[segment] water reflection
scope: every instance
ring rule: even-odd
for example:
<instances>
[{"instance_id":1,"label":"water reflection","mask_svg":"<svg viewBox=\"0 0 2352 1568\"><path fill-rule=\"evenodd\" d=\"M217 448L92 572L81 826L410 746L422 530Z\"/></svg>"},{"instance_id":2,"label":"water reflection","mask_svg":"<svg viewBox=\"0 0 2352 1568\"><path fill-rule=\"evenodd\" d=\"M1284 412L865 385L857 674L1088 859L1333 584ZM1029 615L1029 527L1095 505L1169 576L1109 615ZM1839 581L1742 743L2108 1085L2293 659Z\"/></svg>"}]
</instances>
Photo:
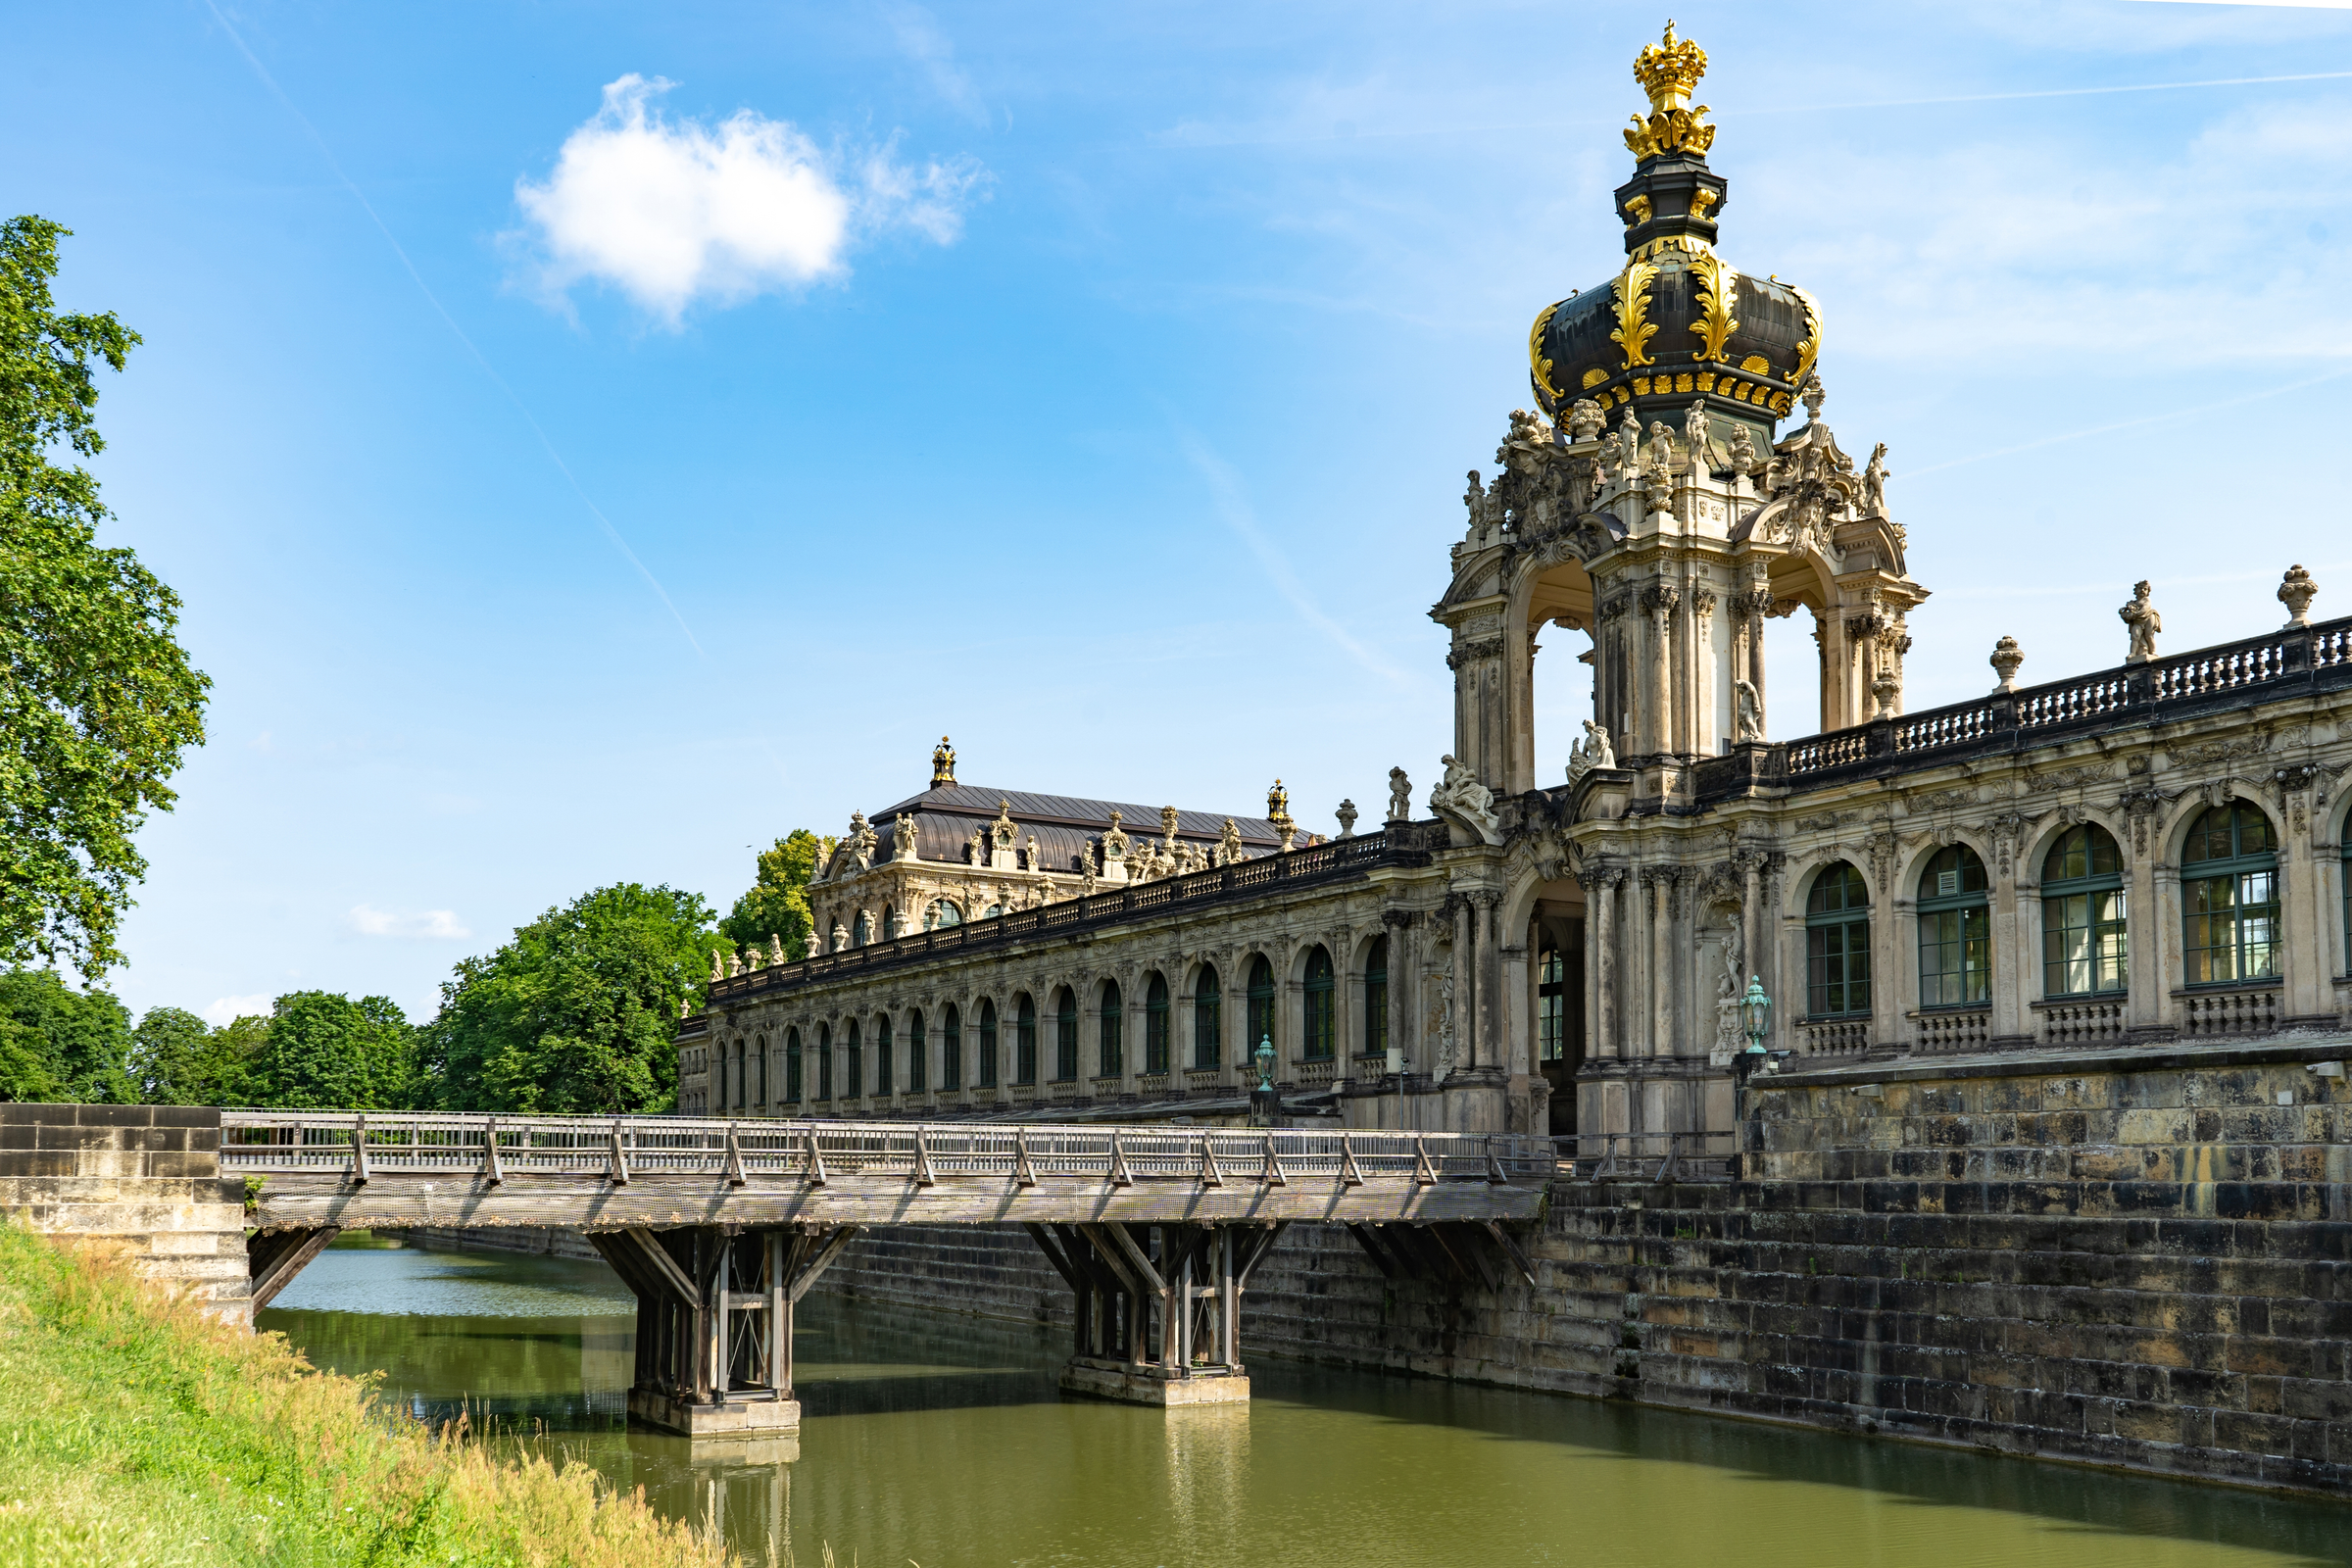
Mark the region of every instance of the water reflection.
<instances>
[{"instance_id":1,"label":"water reflection","mask_svg":"<svg viewBox=\"0 0 2352 1568\"><path fill-rule=\"evenodd\" d=\"M1263 1360L1252 1367L1255 1403L1159 1412L1062 1398L1054 1385L1066 1334L945 1315L902 1314L811 1297L802 1315L800 1374L805 1416L797 1450L702 1444L627 1427L621 1413L633 1326L627 1295L602 1266L552 1259L334 1249L261 1319L340 1370L385 1370L387 1394L419 1414L466 1410L591 1464L669 1513L719 1527L751 1563L816 1563L828 1542L844 1564L1081 1564L1133 1568L1562 1563L1674 1564L1731 1559L1749 1565L2045 1565L2081 1568L2352 1562L2352 1508L1552 1396L1331 1371Z\"/></svg>"}]
</instances>

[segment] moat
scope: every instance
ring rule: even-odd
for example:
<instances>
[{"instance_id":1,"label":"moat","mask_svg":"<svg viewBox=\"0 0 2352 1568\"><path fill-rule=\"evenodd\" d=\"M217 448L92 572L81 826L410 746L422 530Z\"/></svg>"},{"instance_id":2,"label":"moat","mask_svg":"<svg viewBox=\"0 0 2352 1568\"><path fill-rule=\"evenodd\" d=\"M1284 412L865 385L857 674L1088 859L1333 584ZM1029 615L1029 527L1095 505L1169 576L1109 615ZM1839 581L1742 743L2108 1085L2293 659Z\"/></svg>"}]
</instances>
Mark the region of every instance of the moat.
<instances>
[{"instance_id":1,"label":"moat","mask_svg":"<svg viewBox=\"0 0 2352 1568\"><path fill-rule=\"evenodd\" d=\"M2352 1506L1532 1394L1338 1371L1259 1357L1251 1404L1166 1412L1063 1398L1054 1387L1065 1336L996 1321L891 1311L811 1296L800 1325L804 1425L792 1462L746 1462L747 1452L628 1427L622 1413L631 1363L633 1298L604 1266L567 1260L378 1248L355 1236L314 1262L258 1321L337 1371L385 1373L384 1395L419 1418L466 1417L516 1442L576 1455L674 1516L719 1523L748 1562L871 1564L1273 1568L1277 1565L1650 1564L2098 1565L2352 1563Z\"/></svg>"}]
</instances>

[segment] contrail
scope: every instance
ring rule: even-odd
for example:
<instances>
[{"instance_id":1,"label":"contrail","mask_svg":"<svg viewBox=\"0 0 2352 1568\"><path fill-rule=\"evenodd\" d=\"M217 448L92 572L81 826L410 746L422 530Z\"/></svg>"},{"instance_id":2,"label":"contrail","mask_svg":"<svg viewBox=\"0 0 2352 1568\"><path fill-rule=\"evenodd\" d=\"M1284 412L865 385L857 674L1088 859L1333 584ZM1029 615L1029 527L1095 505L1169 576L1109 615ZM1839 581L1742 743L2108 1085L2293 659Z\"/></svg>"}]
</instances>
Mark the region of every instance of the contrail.
<instances>
[{"instance_id":1,"label":"contrail","mask_svg":"<svg viewBox=\"0 0 2352 1568\"><path fill-rule=\"evenodd\" d=\"M390 246L416 286L485 375L496 385L529 426L545 454L613 545L667 609L700 659L709 660L672 599L605 514L588 495L529 409L441 303L398 240L361 189L348 176L311 121L291 100L213 0L206 0L208 9L258 76L287 112L295 119L337 181L353 196Z\"/></svg>"}]
</instances>

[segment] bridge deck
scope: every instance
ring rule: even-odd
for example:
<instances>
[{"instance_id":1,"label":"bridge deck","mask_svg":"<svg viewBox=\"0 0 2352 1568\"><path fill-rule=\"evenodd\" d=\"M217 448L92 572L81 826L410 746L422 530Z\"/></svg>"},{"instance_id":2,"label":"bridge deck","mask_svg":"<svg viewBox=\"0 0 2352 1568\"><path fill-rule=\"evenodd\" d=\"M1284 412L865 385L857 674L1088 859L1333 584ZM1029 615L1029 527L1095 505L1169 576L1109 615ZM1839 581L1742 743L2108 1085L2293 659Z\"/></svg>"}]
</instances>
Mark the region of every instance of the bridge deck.
<instances>
[{"instance_id":1,"label":"bridge deck","mask_svg":"<svg viewBox=\"0 0 2352 1568\"><path fill-rule=\"evenodd\" d=\"M1366 1224L1533 1220L1558 1160L1548 1139L1388 1131L801 1121L652 1117L514 1117L414 1112L223 1111L220 1157L223 1174L261 1178L257 1225L262 1229L531 1225L594 1230L722 1225L760 1228L914 1223L1191 1224L1312 1220Z\"/></svg>"}]
</instances>

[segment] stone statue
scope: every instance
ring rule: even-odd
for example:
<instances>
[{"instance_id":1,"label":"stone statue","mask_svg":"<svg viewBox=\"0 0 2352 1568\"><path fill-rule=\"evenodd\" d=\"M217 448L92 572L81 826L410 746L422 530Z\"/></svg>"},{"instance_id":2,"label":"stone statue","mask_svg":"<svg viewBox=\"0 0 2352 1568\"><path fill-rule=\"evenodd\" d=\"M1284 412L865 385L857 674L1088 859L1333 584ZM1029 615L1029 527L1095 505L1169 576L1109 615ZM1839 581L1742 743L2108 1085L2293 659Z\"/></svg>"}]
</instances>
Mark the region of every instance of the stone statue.
<instances>
[{"instance_id":1,"label":"stone statue","mask_svg":"<svg viewBox=\"0 0 2352 1568\"><path fill-rule=\"evenodd\" d=\"M1584 751L1588 765L1592 767L1612 769L1617 766L1609 734L1605 727L1593 720L1585 720L1583 726L1585 734Z\"/></svg>"},{"instance_id":2,"label":"stone statue","mask_svg":"<svg viewBox=\"0 0 2352 1568\"><path fill-rule=\"evenodd\" d=\"M1705 399L1693 400L1687 411L1684 431L1693 472L1703 475L1713 467L1713 458L1709 435L1709 421L1705 409Z\"/></svg>"},{"instance_id":3,"label":"stone statue","mask_svg":"<svg viewBox=\"0 0 2352 1568\"><path fill-rule=\"evenodd\" d=\"M2143 579L2135 584L2133 600L2119 610L2119 616L2130 629L2130 648L2126 661L2127 664L2152 662L2156 656L2155 638L2162 630L2161 617L2151 605L2151 584Z\"/></svg>"},{"instance_id":4,"label":"stone statue","mask_svg":"<svg viewBox=\"0 0 2352 1568\"><path fill-rule=\"evenodd\" d=\"M1481 782L1473 770L1450 754L1442 757L1444 780L1430 792L1430 805L1433 810L1467 828L1478 838L1488 843L1500 843L1499 820L1494 808L1494 793Z\"/></svg>"},{"instance_id":5,"label":"stone statue","mask_svg":"<svg viewBox=\"0 0 2352 1568\"><path fill-rule=\"evenodd\" d=\"M1619 428L1619 455L1629 474L1640 466L1642 430L1639 416L1629 404Z\"/></svg>"},{"instance_id":6,"label":"stone statue","mask_svg":"<svg viewBox=\"0 0 2352 1568\"><path fill-rule=\"evenodd\" d=\"M1047 869L1043 851L1035 835L1032 833L1027 836L1026 847L1029 868L1034 872L1042 872Z\"/></svg>"},{"instance_id":7,"label":"stone statue","mask_svg":"<svg viewBox=\"0 0 2352 1568\"><path fill-rule=\"evenodd\" d=\"M1247 857L1238 825L1232 817L1226 817L1216 853L1218 864L1227 865L1241 863Z\"/></svg>"},{"instance_id":8,"label":"stone statue","mask_svg":"<svg viewBox=\"0 0 2352 1568\"><path fill-rule=\"evenodd\" d=\"M1123 815L1114 808L1109 815L1110 826L1101 839L1103 854L1105 874L1109 872L1113 864L1123 866L1133 841L1122 829Z\"/></svg>"},{"instance_id":9,"label":"stone statue","mask_svg":"<svg viewBox=\"0 0 2352 1568\"><path fill-rule=\"evenodd\" d=\"M1567 424L1572 444L1580 444L1594 440L1605 426L1605 416L1597 402L1588 398L1579 398L1572 404Z\"/></svg>"},{"instance_id":10,"label":"stone statue","mask_svg":"<svg viewBox=\"0 0 2352 1568\"><path fill-rule=\"evenodd\" d=\"M1490 493L1483 483L1480 470L1468 470L1468 487L1463 498L1468 514L1470 531L1474 534L1485 532L1493 520L1493 503Z\"/></svg>"},{"instance_id":11,"label":"stone statue","mask_svg":"<svg viewBox=\"0 0 2352 1568\"><path fill-rule=\"evenodd\" d=\"M821 941L812 925L805 940L808 957L812 958L818 955L821 949Z\"/></svg>"},{"instance_id":12,"label":"stone statue","mask_svg":"<svg viewBox=\"0 0 2352 1568\"><path fill-rule=\"evenodd\" d=\"M1752 682L1744 678L1735 680L1737 713L1736 724L1736 740L1740 743L1761 742L1765 739L1760 695Z\"/></svg>"},{"instance_id":13,"label":"stone statue","mask_svg":"<svg viewBox=\"0 0 2352 1568\"><path fill-rule=\"evenodd\" d=\"M1457 1052L1454 1019L1454 980L1450 954L1439 987L1441 1015L1438 1031L1438 1047L1435 1079L1440 1082L1450 1072L1455 1064Z\"/></svg>"},{"instance_id":14,"label":"stone statue","mask_svg":"<svg viewBox=\"0 0 2352 1568\"><path fill-rule=\"evenodd\" d=\"M1566 768L1566 781L1573 788L1590 769L1592 764L1583 740L1578 738L1572 744L1571 753Z\"/></svg>"},{"instance_id":15,"label":"stone statue","mask_svg":"<svg viewBox=\"0 0 2352 1568\"><path fill-rule=\"evenodd\" d=\"M742 971L740 959L736 954L731 951L727 955L725 960L725 974L729 979L738 976Z\"/></svg>"},{"instance_id":16,"label":"stone statue","mask_svg":"<svg viewBox=\"0 0 2352 1568\"><path fill-rule=\"evenodd\" d=\"M1013 849L1017 830L1009 815L1009 801L1001 799L999 816L989 825L995 851L1010 853Z\"/></svg>"},{"instance_id":17,"label":"stone statue","mask_svg":"<svg viewBox=\"0 0 2352 1568\"><path fill-rule=\"evenodd\" d=\"M779 935L771 933L769 945L769 964L776 966L782 966L786 961Z\"/></svg>"},{"instance_id":18,"label":"stone statue","mask_svg":"<svg viewBox=\"0 0 2352 1568\"><path fill-rule=\"evenodd\" d=\"M850 935L847 929L837 920L832 929L831 950L838 953L848 949L850 941Z\"/></svg>"},{"instance_id":19,"label":"stone statue","mask_svg":"<svg viewBox=\"0 0 2352 1568\"><path fill-rule=\"evenodd\" d=\"M1647 456L1649 472L1659 476L1667 475L1673 470L1675 458L1672 434L1662 420L1652 421L1649 432L1650 444Z\"/></svg>"},{"instance_id":20,"label":"stone statue","mask_svg":"<svg viewBox=\"0 0 2352 1568\"><path fill-rule=\"evenodd\" d=\"M1757 464L1757 456L1749 430L1745 423L1734 424L1732 437L1729 446L1729 458L1735 470L1742 474L1753 473Z\"/></svg>"},{"instance_id":21,"label":"stone statue","mask_svg":"<svg viewBox=\"0 0 2352 1568\"><path fill-rule=\"evenodd\" d=\"M978 866L987 864L987 854L985 832L983 828L975 827L966 848L966 860L973 865Z\"/></svg>"},{"instance_id":22,"label":"stone statue","mask_svg":"<svg viewBox=\"0 0 2352 1568\"><path fill-rule=\"evenodd\" d=\"M1890 474L1886 466L1885 460L1887 449L1886 442L1879 442L1876 447L1861 476L1862 498L1862 511L1866 515L1886 516L1885 485Z\"/></svg>"},{"instance_id":23,"label":"stone statue","mask_svg":"<svg viewBox=\"0 0 2352 1568\"><path fill-rule=\"evenodd\" d=\"M1826 392L1817 374L1809 374L1799 391L1798 401L1806 408L1809 425L1818 425L1821 421L1821 410L1826 400Z\"/></svg>"},{"instance_id":24,"label":"stone statue","mask_svg":"<svg viewBox=\"0 0 2352 1568\"><path fill-rule=\"evenodd\" d=\"M870 868L873 852L877 843L877 836L860 810L854 812L845 842L852 854L857 868L861 871Z\"/></svg>"},{"instance_id":25,"label":"stone statue","mask_svg":"<svg viewBox=\"0 0 2352 1568\"><path fill-rule=\"evenodd\" d=\"M1406 821L1411 819L1410 797L1410 785L1405 771L1399 766L1393 766L1389 775L1390 797L1386 820L1390 822Z\"/></svg>"},{"instance_id":26,"label":"stone statue","mask_svg":"<svg viewBox=\"0 0 2352 1568\"><path fill-rule=\"evenodd\" d=\"M895 818L893 831L894 843L894 860L911 860L918 858L916 847L916 827L913 815L907 812L902 812Z\"/></svg>"},{"instance_id":27,"label":"stone statue","mask_svg":"<svg viewBox=\"0 0 2352 1568\"><path fill-rule=\"evenodd\" d=\"M726 978L726 973L720 954L717 950L712 950L710 956L710 981L716 982Z\"/></svg>"},{"instance_id":28,"label":"stone statue","mask_svg":"<svg viewBox=\"0 0 2352 1568\"><path fill-rule=\"evenodd\" d=\"M1340 838L1352 838L1353 828L1359 814L1351 799L1344 799L1335 813L1341 829Z\"/></svg>"},{"instance_id":29,"label":"stone statue","mask_svg":"<svg viewBox=\"0 0 2352 1568\"><path fill-rule=\"evenodd\" d=\"M2289 609L2291 617L2285 629L2296 629L2309 625L2308 610L2319 589L2315 580L2303 565L2299 564L2290 565L2277 593L2278 599Z\"/></svg>"}]
</instances>

